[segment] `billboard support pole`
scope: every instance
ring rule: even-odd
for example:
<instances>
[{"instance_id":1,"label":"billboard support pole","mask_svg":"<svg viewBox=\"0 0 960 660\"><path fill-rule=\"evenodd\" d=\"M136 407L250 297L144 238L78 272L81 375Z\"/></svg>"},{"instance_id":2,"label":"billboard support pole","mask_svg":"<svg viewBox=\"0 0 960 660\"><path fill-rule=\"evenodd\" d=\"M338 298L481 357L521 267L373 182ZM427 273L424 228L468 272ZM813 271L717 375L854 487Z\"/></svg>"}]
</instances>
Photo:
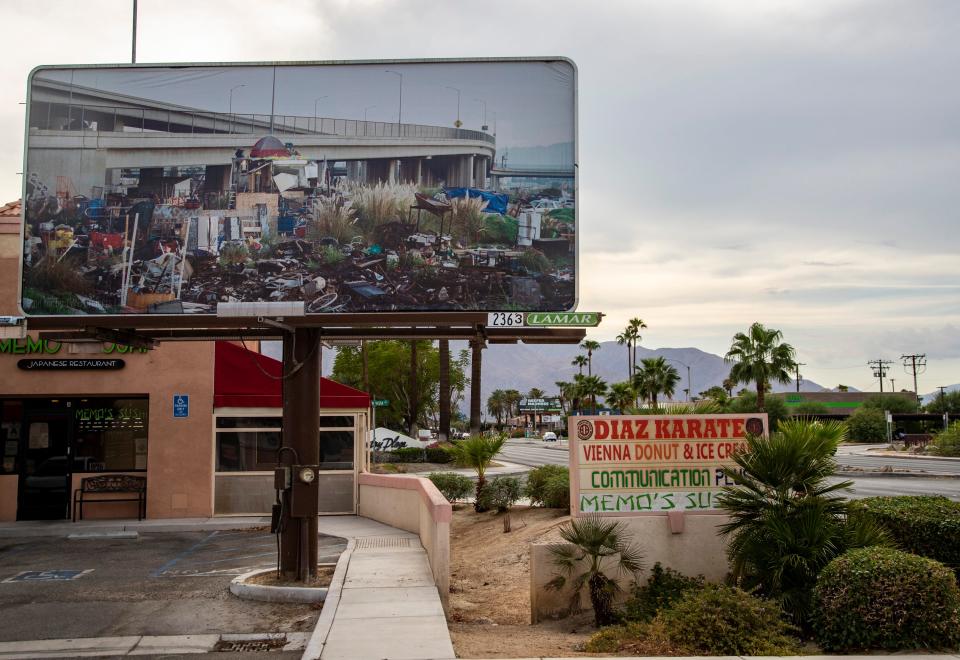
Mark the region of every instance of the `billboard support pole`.
<instances>
[{"instance_id":1,"label":"billboard support pole","mask_svg":"<svg viewBox=\"0 0 960 660\"><path fill-rule=\"evenodd\" d=\"M320 328L297 328L283 335L282 399L283 403L283 446L293 448L301 466L317 466L320 462L319 440L320 386ZM280 572L284 579L302 581L316 575L318 552L318 482L315 478L311 483L295 485L296 492L289 497L299 500L284 507L282 525L280 557ZM292 477L295 482L300 476L296 472Z\"/></svg>"},{"instance_id":2,"label":"billboard support pole","mask_svg":"<svg viewBox=\"0 0 960 660\"><path fill-rule=\"evenodd\" d=\"M133 0L132 23L132 47L131 62L135 64L136 62L137 25L137 8L138 0Z\"/></svg>"}]
</instances>

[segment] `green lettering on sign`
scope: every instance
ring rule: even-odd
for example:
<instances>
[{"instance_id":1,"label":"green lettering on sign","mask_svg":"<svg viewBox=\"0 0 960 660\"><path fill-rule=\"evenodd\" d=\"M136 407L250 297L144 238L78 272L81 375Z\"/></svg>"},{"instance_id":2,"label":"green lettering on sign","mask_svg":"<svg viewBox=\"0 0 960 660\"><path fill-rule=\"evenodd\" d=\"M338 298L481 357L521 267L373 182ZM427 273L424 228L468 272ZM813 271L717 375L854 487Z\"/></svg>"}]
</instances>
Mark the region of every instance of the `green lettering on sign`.
<instances>
[{"instance_id":1,"label":"green lettering on sign","mask_svg":"<svg viewBox=\"0 0 960 660\"><path fill-rule=\"evenodd\" d=\"M535 312L526 314L526 325L536 327L556 326L567 327L594 327L599 325L601 313L593 312L572 312L568 313L544 312Z\"/></svg>"}]
</instances>

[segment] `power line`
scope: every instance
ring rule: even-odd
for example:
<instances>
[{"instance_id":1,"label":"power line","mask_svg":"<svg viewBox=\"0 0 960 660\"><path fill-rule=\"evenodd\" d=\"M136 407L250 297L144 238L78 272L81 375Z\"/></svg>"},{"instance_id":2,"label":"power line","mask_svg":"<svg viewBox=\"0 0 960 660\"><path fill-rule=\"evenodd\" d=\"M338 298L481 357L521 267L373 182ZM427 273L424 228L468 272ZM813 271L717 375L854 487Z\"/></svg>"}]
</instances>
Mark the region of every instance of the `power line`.
<instances>
[{"instance_id":1,"label":"power line","mask_svg":"<svg viewBox=\"0 0 960 660\"><path fill-rule=\"evenodd\" d=\"M920 399L917 382L917 375L925 372L926 368L926 354L901 355L905 372L912 374L914 382L914 393L917 399L917 404L918 410L920 405Z\"/></svg>"},{"instance_id":2,"label":"power line","mask_svg":"<svg viewBox=\"0 0 960 660\"><path fill-rule=\"evenodd\" d=\"M877 359L868 361L867 364L872 369L874 377L879 379L880 391L883 394L883 381L886 376L888 365L892 364L893 362L889 360Z\"/></svg>"}]
</instances>

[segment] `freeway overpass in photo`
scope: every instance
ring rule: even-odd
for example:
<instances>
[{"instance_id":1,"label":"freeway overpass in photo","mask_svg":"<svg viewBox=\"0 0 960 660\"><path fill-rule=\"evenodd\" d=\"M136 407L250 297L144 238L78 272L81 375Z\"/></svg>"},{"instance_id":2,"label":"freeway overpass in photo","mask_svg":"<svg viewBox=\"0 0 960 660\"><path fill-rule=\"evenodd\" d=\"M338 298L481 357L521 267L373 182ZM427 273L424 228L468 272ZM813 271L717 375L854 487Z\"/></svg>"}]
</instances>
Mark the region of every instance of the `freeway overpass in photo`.
<instances>
[{"instance_id":1,"label":"freeway overpass in photo","mask_svg":"<svg viewBox=\"0 0 960 660\"><path fill-rule=\"evenodd\" d=\"M44 180L59 176L72 176L78 193L89 194L91 188L108 184L111 171L122 169L197 166L230 166L237 150L249 151L260 137L272 134L285 143L292 143L301 159L370 164L361 171L376 173L376 180L442 180L451 185L481 186L496 155L495 137L483 132L439 126L303 116L209 112L195 108L39 78L33 81L29 113L29 172L37 172Z\"/></svg>"}]
</instances>

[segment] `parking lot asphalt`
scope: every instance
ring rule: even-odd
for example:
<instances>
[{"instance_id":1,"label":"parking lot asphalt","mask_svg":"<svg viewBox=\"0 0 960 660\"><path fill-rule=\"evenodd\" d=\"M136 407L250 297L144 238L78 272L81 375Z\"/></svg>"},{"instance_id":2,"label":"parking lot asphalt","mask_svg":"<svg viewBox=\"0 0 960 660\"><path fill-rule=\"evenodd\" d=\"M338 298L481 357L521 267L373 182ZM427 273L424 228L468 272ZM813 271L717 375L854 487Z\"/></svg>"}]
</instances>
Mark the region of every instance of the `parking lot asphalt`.
<instances>
[{"instance_id":1,"label":"parking lot asphalt","mask_svg":"<svg viewBox=\"0 0 960 660\"><path fill-rule=\"evenodd\" d=\"M229 531L169 533L142 533L137 539L95 538L71 540L64 538L0 538L0 621L0 641L11 641L103 636L278 632L306 632L312 630L320 609L312 605L264 603L240 600L227 590L232 577L256 569L276 565L276 539L265 530ZM345 539L320 535L320 563L333 563L346 546Z\"/></svg>"}]
</instances>

